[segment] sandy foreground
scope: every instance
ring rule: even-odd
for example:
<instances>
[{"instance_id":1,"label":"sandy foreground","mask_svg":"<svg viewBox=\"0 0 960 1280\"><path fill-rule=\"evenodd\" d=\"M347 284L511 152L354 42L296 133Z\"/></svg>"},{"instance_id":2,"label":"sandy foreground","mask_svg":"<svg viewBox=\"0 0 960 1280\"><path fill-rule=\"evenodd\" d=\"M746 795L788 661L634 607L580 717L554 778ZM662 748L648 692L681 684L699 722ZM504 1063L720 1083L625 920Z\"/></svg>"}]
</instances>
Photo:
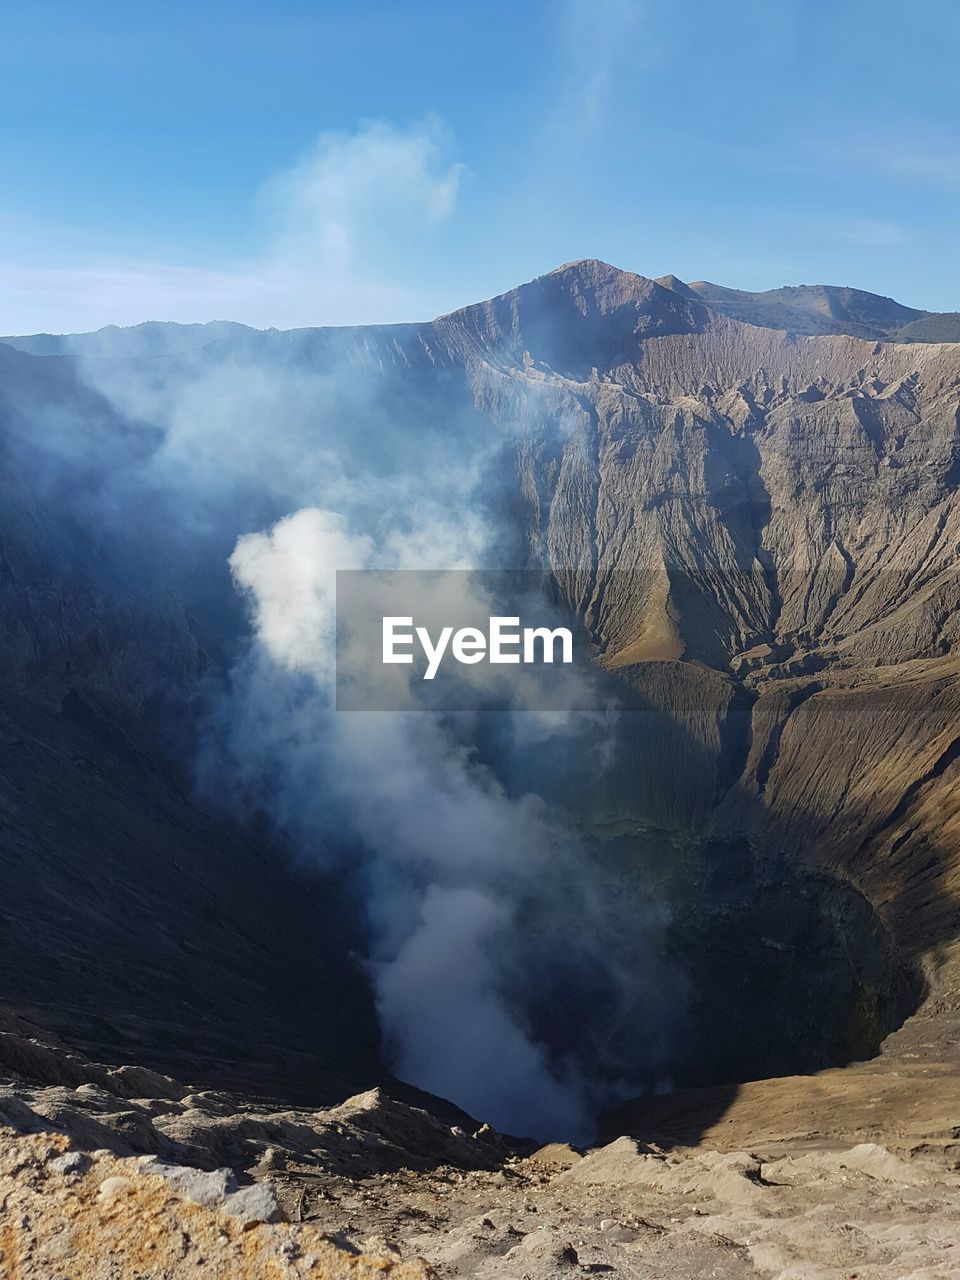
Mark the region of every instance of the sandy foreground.
<instances>
[{"instance_id":1,"label":"sandy foreground","mask_svg":"<svg viewBox=\"0 0 960 1280\"><path fill-rule=\"evenodd\" d=\"M758 1277L785 1280L942 1280L960 1276L960 1179L956 1129L948 1122L960 1096L956 1074L941 1064L876 1065L743 1086L711 1127L695 1108L712 1109L709 1090L662 1099L644 1122L661 1130L662 1146L623 1135L584 1153L561 1144L525 1150L484 1128L471 1133L443 1118L373 1090L324 1111L277 1110L226 1094L190 1091L170 1078L140 1068L99 1066L51 1043L8 1032L2 1038L8 1064L0 1083L0 1272L4 1280L178 1280L182 1277L468 1277L531 1280L589 1275L672 1279ZM672 1107L674 1128L700 1127L697 1145L666 1145ZM886 1115L886 1142L870 1138L870 1129Z\"/></svg>"}]
</instances>

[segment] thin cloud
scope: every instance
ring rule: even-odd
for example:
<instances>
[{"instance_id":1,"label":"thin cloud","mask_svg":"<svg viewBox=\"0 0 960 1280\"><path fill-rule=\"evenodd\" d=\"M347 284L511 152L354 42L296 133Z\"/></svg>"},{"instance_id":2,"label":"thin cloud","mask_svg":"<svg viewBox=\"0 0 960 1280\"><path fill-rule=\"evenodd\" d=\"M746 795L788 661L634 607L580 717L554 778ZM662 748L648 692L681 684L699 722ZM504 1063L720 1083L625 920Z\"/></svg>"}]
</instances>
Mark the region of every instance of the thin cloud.
<instances>
[{"instance_id":1,"label":"thin cloud","mask_svg":"<svg viewBox=\"0 0 960 1280\"><path fill-rule=\"evenodd\" d=\"M420 130L404 133L384 123L372 122L354 134L323 133L313 148L295 166L267 182L260 197L272 210L278 228L273 254L281 262L314 263L323 270L337 272L355 270L363 255L383 249L384 236L395 236L398 228L415 235L421 228L438 225L454 211L463 165L444 163L439 125L433 122ZM389 239L385 248L395 247Z\"/></svg>"},{"instance_id":2,"label":"thin cloud","mask_svg":"<svg viewBox=\"0 0 960 1280\"><path fill-rule=\"evenodd\" d=\"M825 233L844 242L866 248L891 246L906 243L911 237L907 229L899 224L882 220L864 219L832 223L824 227Z\"/></svg>"},{"instance_id":3,"label":"thin cloud","mask_svg":"<svg viewBox=\"0 0 960 1280\"><path fill-rule=\"evenodd\" d=\"M614 100L618 73L628 65L636 66L638 34L645 7L641 0L568 0L559 13L559 40L562 70L561 109L565 129L572 127L587 133L601 125Z\"/></svg>"},{"instance_id":4,"label":"thin cloud","mask_svg":"<svg viewBox=\"0 0 960 1280\"><path fill-rule=\"evenodd\" d=\"M419 238L425 240L455 209L463 166L446 158L447 142L437 121L428 121L406 130L381 122L368 122L352 133L325 133L292 167L266 180L257 202L267 214L270 231L262 250L254 259L211 267L165 261L160 255L113 254L72 228L18 225L14 245L0 262L0 332L76 331L149 320L203 321L228 318L261 327L386 322L432 317L451 301L429 293L403 275L403 259Z\"/></svg>"},{"instance_id":5,"label":"thin cloud","mask_svg":"<svg viewBox=\"0 0 960 1280\"><path fill-rule=\"evenodd\" d=\"M960 145L955 141L943 140L923 143L888 143L870 150L865 154L873 166L887 171L898 176L913 178L930 184L951 187L960 186Z\"/></svg>"}]
</instances>

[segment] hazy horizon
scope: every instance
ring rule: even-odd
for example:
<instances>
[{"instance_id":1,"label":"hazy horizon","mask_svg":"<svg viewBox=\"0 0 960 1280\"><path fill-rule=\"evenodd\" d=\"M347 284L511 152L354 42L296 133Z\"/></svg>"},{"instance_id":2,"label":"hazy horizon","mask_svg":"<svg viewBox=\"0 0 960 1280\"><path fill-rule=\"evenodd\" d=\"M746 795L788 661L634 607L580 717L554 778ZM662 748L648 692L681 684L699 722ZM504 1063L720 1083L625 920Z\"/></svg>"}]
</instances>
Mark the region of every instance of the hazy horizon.
<instances>
[{"instance_id":1,"label":"hazy horizon","mask_svg":"<svg viewBox=\"0 0 960 1280\"><path fill-rule=\"evenodd\" d=\"M255 325L224 315L201 319L167 320L152 316L122 324L109 322L94 329L51 330L45 329L4 333L0 338L53 337L81 336L88 333L111 329L130 329L157 324L174 325L186 327L224 325L234 325L261 332L268 331L291 332L299 329L322 328L346 328L396 324L401 325L427 323L499 296L496 292L472 298L434 315L412 316L408 319L383 322L373 321L339 324ZM859 284L822 281L786 281L768 287L772 291L785 288L825 288L848 289L883 298L920 311L936 310L910 299L895 298ZM704 283L750 293L759 293L765 290L752 290L727 280L708 280L700 275L681 282L691 284ZM588 261L592 259L577 259L557 265L547 271L524 277L500 292L506 292L580 261ZM680 279L676 272L664 272L658 278L640 270L610 262L609 265L640 277L655 280L670 276ZM955 310L960 311L960 302Z\"/></svg>"}]
</instances>

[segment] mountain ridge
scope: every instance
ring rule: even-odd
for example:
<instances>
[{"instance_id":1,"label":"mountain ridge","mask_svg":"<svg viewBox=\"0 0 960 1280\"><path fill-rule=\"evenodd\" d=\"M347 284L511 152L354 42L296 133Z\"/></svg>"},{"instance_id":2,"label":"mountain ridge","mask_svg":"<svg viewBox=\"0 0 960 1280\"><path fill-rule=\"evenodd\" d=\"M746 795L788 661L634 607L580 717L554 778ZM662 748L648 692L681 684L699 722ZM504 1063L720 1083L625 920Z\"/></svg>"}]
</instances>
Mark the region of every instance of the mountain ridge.
<instances>
[{"instance_id":1,"label":"mountain ridge","mask_svg":"<svg viewBox=\"0 0 960 1280\"><path fill-rule=\"evenodd\" d=\"M658 294L658 290L713 313L758 327L774 329L800 336L847 336L890 342L919 343L960 342L960 312L939 312L906 306L891 298L848 286L818 285L783 286L757 293L703 281L684 282L674 274L653 278L592 258L572 260L489 299L457 307L430 320L386 324L297 326L291 329L262 328L221 320L202 322L146 321L130 326L109 325L91 332L0 336L0 342L35 356L108 356L122 354L144 357L175 353L246 334L315 332L412 331L477 313L503 318L509 310L537 296L545 304L565 287L580 305L592 300L602 315L624 305L656 307L663 317L677 306Z\"/></svg>"}]
</instances>

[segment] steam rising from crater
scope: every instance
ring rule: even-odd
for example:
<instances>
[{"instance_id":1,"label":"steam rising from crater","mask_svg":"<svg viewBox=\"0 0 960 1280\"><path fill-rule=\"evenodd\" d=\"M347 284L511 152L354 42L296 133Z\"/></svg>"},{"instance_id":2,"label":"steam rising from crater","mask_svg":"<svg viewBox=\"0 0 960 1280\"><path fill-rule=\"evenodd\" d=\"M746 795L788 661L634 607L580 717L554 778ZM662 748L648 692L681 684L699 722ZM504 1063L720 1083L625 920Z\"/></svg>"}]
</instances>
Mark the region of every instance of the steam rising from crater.
<instances>
[{"instance_id":1,"label":"steam rising from crater","mask_svg":"<svg viewBox=\"0 0 960 1280\"><path fill-rule=\"evenodd\" d=\"M98 477L85 499L118 547L115 572L131 582L176 582L206 626L230 632L226 564L245 604L248 632L235 637L227 682L209 682L196 768L201 792L239 815L265 814L305 863L328 869L363 897L366 956L390 1065L402 1077L511 1132L585 1139L599 1107L658 1079L683 1008L682 985L661 957L666 916L647 893L624 885L578 828L577 795L602 773L604 755L616 750L617 712L521 711L484 717L407 712L342 714L332 710L334 571L347 568L457 568L543 564L545 549L520 526L517 458L532 422L552 432L559 451L583 430L584 416L564 390L530 385L505 413L485 411L502 389L411 374L406 353L391 374L386 360L359 359L348 334L259 334L255 350L242 335L198 352L184 350L155 365L112 359L102 350L83 368L87 379L129 429L130 448L122 454L103 451L96 431L83 436L55 421L45 439L50 470L84 466Z\"/></svg>"},{"instance_id":2,"label":"steam rising from crater","mask_svg":"<svg viewBox=\"0 0 960 1280\"><path fill-rule=\"evenodd\" d=\"M368 535L349 535L343 516L308 508L239 541L230 561L236 581L249 598L257 643L234 679L233 697L241 715L230 744L233 762L216 768L280 772L267 803L302 847L325 859L349 829L363 848L370 928L370 972L393 1067L402 1078L455 1101L473 1114L509 1131L586 1140L596 1105L641 1082L605 1079L576 1047L553 1053L531 1024L531 1007L554 980L561 953L582 967L574 985L591 984L605 999L604 1022L615 1033L636 1017L663 1021L659 994L651 1000L631 964L618 972L628 938L635 954L638 927L651 954L662 920L618 920L595 883L587 854L566 824L535 794L511 792L495 770L510 754L501 749L492 763L481 761L471 740L472 718L404 711L354 714L332 711L334 569L367 567L383 555ZM582 723L554 716L538 732L568 735L575 749ZM500 717L499 732L506 737L528 734L530 712ZM595 1051L587 1021L582 1046ZM387 537L395 553L404 541ZM450 532L437 529L437 546Z\"/></svg>"}]
</instances>

